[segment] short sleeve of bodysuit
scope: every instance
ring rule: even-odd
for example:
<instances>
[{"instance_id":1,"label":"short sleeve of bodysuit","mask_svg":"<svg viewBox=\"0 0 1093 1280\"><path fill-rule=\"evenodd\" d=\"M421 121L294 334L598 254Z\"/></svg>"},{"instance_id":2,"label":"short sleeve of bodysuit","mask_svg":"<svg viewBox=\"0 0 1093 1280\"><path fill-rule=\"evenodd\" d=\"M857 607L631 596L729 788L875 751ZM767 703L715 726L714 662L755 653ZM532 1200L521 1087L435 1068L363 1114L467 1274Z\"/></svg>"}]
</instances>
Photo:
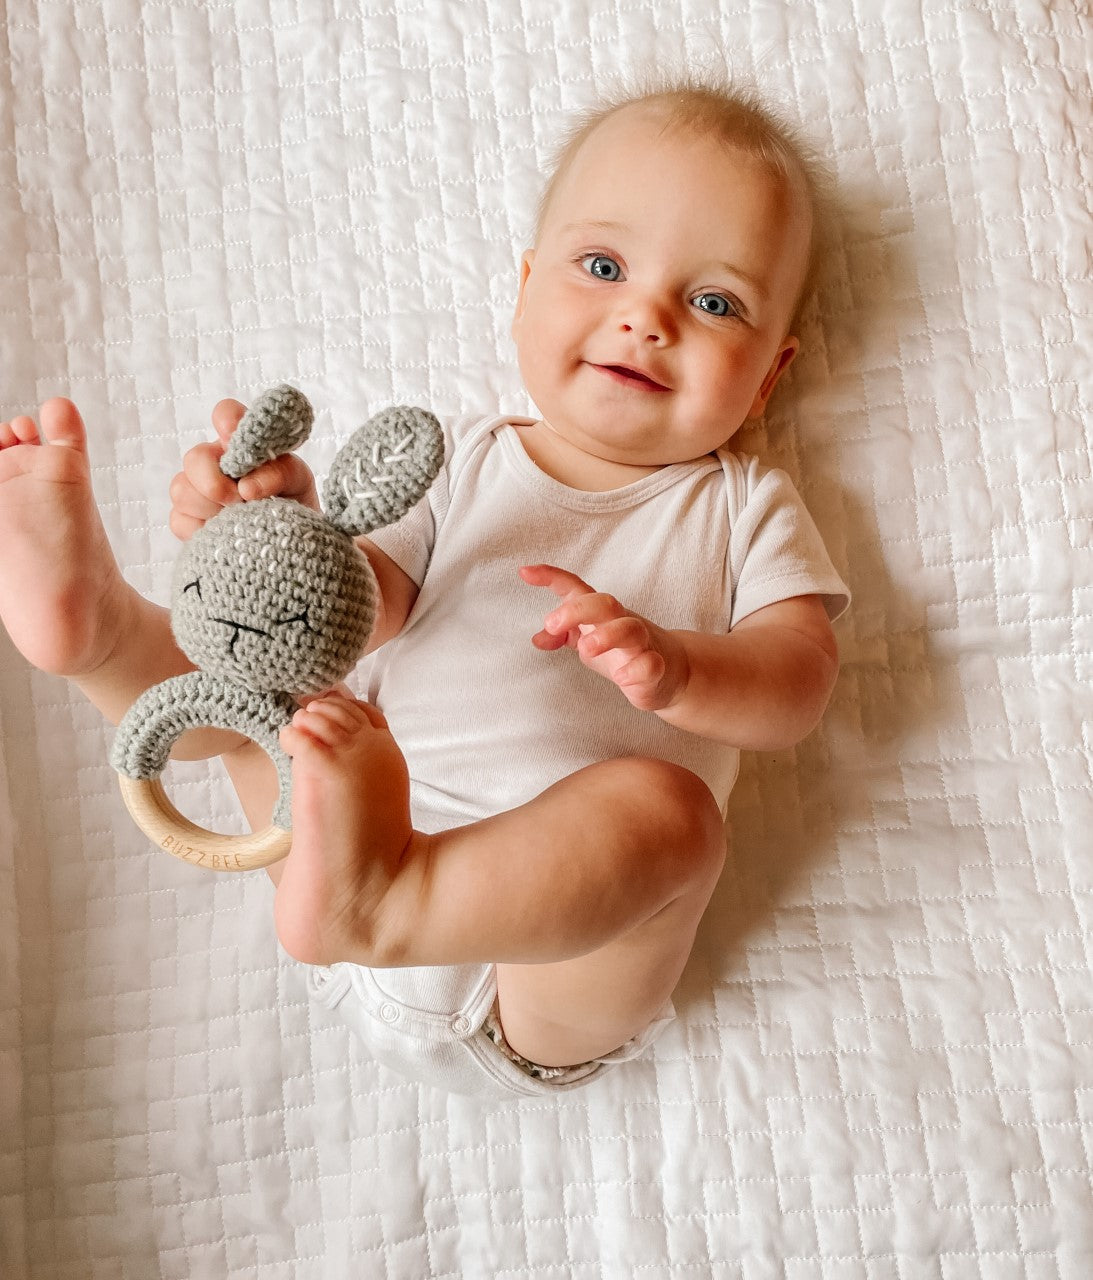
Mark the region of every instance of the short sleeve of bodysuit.
<instances>
[{"instance_id":1,"label":"short sleeve of bodysuit","mask_svg":"<svg viewBox=\"0 0 1093 1280\"><path fill-rule=\"evenodd\" d=\"M817 527L788 475L779 469L763 467L756 459L722 452L730 509L730 575L733 586L732 625L759 609L797 595L818 594L832 621L844 612L850 601L849 591L835 569Z\"/></svg>"},{"instance_id":2,"label":"short sleeve of bodysuit","mask_svg":"<svg viewBox=\"0 0 1093 1280\"><path fill-rule=\"evenodd\" d=\"M765 467L754 458L719 450L725 479L729 516L729 580L732 584L731 625L756 610L796 595L819 594L831 619L838 617L848 606L850 594L834 567L815 524L787 473L778 469ZM397 563L420 588L425 578L436 537L448 508L453 456L456 446L484 421L480 416L468 416L445 422L445 464L427 494L397 523L374 531L368 538Z\"/></svg>"}]
</instances>

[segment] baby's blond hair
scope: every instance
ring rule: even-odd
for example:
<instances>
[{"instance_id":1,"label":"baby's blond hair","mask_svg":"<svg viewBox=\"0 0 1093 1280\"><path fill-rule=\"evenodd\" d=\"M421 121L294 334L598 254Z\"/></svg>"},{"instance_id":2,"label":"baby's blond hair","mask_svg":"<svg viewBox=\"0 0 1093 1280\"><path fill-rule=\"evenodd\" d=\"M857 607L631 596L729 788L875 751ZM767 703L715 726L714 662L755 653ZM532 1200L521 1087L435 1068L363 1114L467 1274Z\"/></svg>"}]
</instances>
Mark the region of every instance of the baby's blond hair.
<instances>
[{"instance_id":1,"label":"baby's blond hair","mask_svg":"<svg viewBox=\"0 0 1093 1280\"><path fill-rule=\"evenodd\" d=\"M604 95L597 104L578 114L558 145L536 208L534 239L537 244L551 200L582 144L603 121L622 109L642 105L661 111L666 127L717 137L729 147L737 148L758 159L778 177L798 187L810 207L812 222L807 266L793 310L794 323L815 285L824 238L833 205L833 184L830 171L802 130L781 110L765 100L755 88L737 85L729 76L708 72L657 73L646 74L637 82Z\"/></svg>"}]
</instances>

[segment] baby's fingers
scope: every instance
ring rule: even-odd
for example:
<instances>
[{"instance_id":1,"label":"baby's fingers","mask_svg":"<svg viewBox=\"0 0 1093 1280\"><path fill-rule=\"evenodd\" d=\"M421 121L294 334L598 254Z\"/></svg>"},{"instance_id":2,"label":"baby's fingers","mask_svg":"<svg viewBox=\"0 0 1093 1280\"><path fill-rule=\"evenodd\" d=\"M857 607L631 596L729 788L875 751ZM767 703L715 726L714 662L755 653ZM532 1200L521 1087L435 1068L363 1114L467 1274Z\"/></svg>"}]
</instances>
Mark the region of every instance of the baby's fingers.
<instances>
[{"instance_id":1,"label":"baby's fingers","mask_svg":"<svg viewBox=\"0 0 1093 1280\"><path fill-rule=\"evenodd\" d=\"M518 570L522 578L531 585L545 587L561 597L573 592L581 593L589 592L594 589L573 573L551 565L542 564L520 566Z\"/></svg>"},{"instance_id":2,"label":"baby's fingers","mask_svg":"<svg viewBox=\"0 0 1093 1280\"><path fill-rule=\"evenodd\" d=\"M599 624L580 640L580 650L590 657L601 655L613 649L626 650L636 653L651 648L653 643L648 624L639 617L628 616Z\"/></svg>"},{"instance_id":3,"label":"baby's fingers","mask_svg":"<svg viewBox=\"0 0 1093 1280\"><path fill-rule=\"evenodd\" d=\"M653 710L661 708L665 703L661 686L666 670L666 661L657 651L647 650L617 670L614 677L616 685L632 704L640 710Z\"/></svg>"},{"instance_id":4,"label":"baby's fingers","mask_svg":"<svg viewBox=\"0 0 1093 1280\"><path fill-rule=\"evenodd\" d=\"M215 505L216 509L242 501L236 482L223 474L219 465L225 449L218 443L204 442L188 450L183 459L183 474L176 478L178 499L175 498L176 484L172 485L172 500L188 502L189 496L185 487L187 483L199 498ZM188 514L199 514L196 510L192 511L187 507Z\"/></svg>"},{"instance_id":5,"label":"baby's fingers","mask_svg":"<svg viewBox=\"0 0 1093 1280\"><path fill-rule=\"evenodd\" d=\"M548 652L555 651L566 646L570 640L569 633L553 634L545 630L541 630L532 636L532 644L540 650Z\"/></svg>"},{"instance_id":6,"label":"baby's fingers","mask_svg":"<svg viewBox=\"0 0 1093 1280\"><path fill-rule=\"evenodd\" d=\"M226 447L239 422L246 412L246 406L234 399L224 399L217 403L212 412L212 423L222 446Z\"/></svg>"},{"instance_id":7,"label":"baby's fingers","mask_svg":"<svg viewBox=\"0 0 1093 1280\"><path fill-rule=\"evenodd\" d=\"M550 634L567 634L582 626L597 627L625 616L624 608L615 598L605 593L591 592L587 594L570 596L544 618L544 627Z\"/></svg>"},{"instance_id":8,"label":"baby's fingers","mask_svg":"<svg viewBox=\"0 0 1093 1280\"><path fill-rule=\"evenodd\" d=\"M203 521L210 519L222 509L224 503L206 497L193 483L185 472L179 472L172 480L168 488L173 510L181 515ZM237 494L233 501L239 502Z\"/></svg>"},{"instance_id":9,"label":"baby's fingers","mask_svg":"<svg viewBox=\"0 0 1093 1280\"><path fill-rule=\"evenodd\" d=\"M187 541L205 524L205 520L185 515L176 510L172 510L169 516L169 528L173 535L181 541Z\"/></svg>"},{"instance_id":10,"label":"baby's fingers","mask_svg":"<svg viewBox=\"0 0 1093 1280\"><path fill-rule=\"evenodd\" d=\"M315 510L319 509L318 496L313 475L309 467L298 456L286 454L265 463L241 478L238 484L238 492L244 500L249 501L272 496L279 496L301 502Z\"/></svg>"},{"instance_id":11,"label":"baby's fingers","mask_svg":"<svg viewBox=\"0 0 1093 1280\"><path fill-rule=\"evenodd\" d=\"M272 496L280 496L297 501L316 510L320 510L317 490L312 472L303 461L294 455L285 454L264 463L238 481L238 494L244 501L252 501ZM230 398L219 401L213 410L212 421L220 442L216 458L218 463L240 421L247 411L241 402Z\"/></svg>"}]
</instances>

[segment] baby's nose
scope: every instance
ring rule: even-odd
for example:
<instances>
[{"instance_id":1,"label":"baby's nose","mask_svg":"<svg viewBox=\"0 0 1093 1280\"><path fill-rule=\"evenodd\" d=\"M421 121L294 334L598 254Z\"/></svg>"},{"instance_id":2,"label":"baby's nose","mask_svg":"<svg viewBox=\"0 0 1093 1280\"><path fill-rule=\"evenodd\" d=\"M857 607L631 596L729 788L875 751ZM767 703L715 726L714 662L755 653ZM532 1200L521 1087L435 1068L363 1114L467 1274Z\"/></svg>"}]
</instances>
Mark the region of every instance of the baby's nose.
<instances>
[{"instance_id":1,"label":"baby's nose","mask_svg":"<svg viewBox=\"0 0 1093 1280\"><path fill-rule=\"evenodd\" d=\"M627 322L622 322L620 327L622 332L630 333L635 332L639 332L643 329L651 330L644 334L645 340L655 343L658 343L664 340L663 326L653 327L649 325L633 325Z\"/></svg>"},{"instance_id":2,"label":"baby's nose","mask_svg":"<svg viewBox=\"0 0 1093 1280\"><path fill-rule=\"evenodd\" d=\"M616 313L621 333L638 335L642 342L659 345L669 342L673 337L675 321L670 300L654 289L640 291L636 289L620 301L620 305Z\"/></svg>"}]
</instances>

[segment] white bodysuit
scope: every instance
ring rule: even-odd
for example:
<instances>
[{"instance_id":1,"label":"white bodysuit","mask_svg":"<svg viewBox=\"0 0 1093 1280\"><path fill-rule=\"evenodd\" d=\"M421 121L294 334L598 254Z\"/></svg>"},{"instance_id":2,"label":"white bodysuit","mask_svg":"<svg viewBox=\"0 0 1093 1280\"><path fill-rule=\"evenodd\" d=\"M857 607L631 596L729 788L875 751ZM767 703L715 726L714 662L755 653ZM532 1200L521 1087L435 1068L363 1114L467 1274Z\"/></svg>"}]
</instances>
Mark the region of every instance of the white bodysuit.
<instances>
[{"instance_id":1,"label":"white bodysuit","mask_svg":"<svg viewBox=\"0 0 1093 1280\"><path fill-rule=\"evenodd\" d=\"M565 776L598 760L631 755L659 757L689 768L706 782L723 811L736 775L740 751L670 726L654 714L634 709L610 681L583 666L574 651L541 652L530 643L557 597L522 581L519 566L546 562L568 570L662 626L718 634L764 606L798 595L819 594L833 619L850 599L806 510L786 474L727 451L667 467L622 488L597 493L570 489L540 470L525 452L517 429L527 418L458 419L447 428L446 464L428 494L401 522L369 535L421 588L402 633L365 661L362 696L382 709L410 768L413 825L429 833L522 805ZM314 971L312 989L362 1034L376 1056L408 1074L454 1091L540 1093L584 1083L611 1062L638 1055L672 1017L670 1005L644 1036L571 1079L548 1083L531 1078L503 1056L481 1030L496 992L492 965L373 971L343 964Z\"/></svg>"}]
</instances>

